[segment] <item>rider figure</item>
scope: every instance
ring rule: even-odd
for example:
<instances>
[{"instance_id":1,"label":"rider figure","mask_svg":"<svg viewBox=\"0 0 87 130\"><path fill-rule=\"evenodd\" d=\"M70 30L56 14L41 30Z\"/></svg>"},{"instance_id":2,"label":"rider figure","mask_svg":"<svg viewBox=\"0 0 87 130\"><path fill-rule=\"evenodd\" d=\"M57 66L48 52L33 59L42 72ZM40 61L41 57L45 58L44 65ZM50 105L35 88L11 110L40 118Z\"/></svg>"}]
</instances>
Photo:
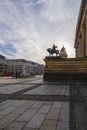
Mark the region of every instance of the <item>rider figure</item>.
<instances>
[{"instance_id":1,"label":"rider figure","mask_svg":"<svg viewBox=\"0 0 87 130\"><path fill-rule=\"evenodd\" d=\"M57 47L54 43L52 48L54 51L55 52Z\"/></svg>"}]
</instances>

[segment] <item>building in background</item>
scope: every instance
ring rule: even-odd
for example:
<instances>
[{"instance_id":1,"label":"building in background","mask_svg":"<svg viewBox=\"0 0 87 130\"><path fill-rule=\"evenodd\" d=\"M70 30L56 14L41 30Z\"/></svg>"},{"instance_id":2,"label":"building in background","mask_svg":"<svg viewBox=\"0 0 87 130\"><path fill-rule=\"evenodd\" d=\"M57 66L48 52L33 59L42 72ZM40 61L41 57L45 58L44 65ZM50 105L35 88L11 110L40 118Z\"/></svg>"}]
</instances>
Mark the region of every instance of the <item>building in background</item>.
<instances>
[{"instance_id":1,"label":"building in background","mask_svg":"<svg viewBox=\"0 0 87 130\"><path fill-rule=\"evenodd\" d=\"M82 0L79 13L77 24L76 30L75 43L75 47L74 45L76 52L76 58L83 58L87 57L87 0Z\"/></svg>"},{"instance_id":2,"label":"building in background","mask_svg":"<svg viewBox=\"0 0 87 130\"><path fill-rule=\"evenodd\" d=\"M1 55L0 56L0 76L4 76L7 72L7 62L5 56Z\"/></svg>"},{"instance_id":3,"label":"building in background","mask_svg":"<svg viewBox=\"0 0 87 130\"><path fill-rule=\"evenodd\" d=\"M36 63L37 62L30 61L23 59L6 59L5 56L1 55L0 56L0 76L9 76L24 77L33 76L38 75L42 75L44 71L44 65Z\"/></svg>"},{"instance_id":4,"label":"building in background","mask_svg":"<svg viewBox=\"0 0 87 130\"><path fill-rule=\"evenodd\" d=\"M22 59L9 59L8 61L7 59L8 68L7 69L7 73L10 75L14 75L12 76L16 75L17 77L21 77L32 76L39 75L43 74L43 66L35 62L30 61Z\"/></svg>"}]
</instances>

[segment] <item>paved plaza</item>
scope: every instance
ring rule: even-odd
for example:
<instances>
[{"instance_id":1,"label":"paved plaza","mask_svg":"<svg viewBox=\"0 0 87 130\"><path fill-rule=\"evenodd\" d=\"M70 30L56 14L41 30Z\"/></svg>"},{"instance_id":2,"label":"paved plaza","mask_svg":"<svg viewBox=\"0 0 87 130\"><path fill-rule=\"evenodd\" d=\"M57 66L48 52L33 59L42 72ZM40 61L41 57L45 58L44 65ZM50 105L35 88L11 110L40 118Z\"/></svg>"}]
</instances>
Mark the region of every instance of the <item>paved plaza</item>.
<instances>
[{"instance_id":1,"label":"paved plaza","mask_svg":"<svg viewBox=\"0 0 87 130\"><path fill-rule=\"evenodd\" d=\"M1 78L0 81L0 130L87 130L87 83L85 82L70 82L72 81L66 82L61 81L59 82L44 82L42 77L38 76L38 77L22 79L12 79L11 77L7 78Z\"/></svg>"}]
</instances>

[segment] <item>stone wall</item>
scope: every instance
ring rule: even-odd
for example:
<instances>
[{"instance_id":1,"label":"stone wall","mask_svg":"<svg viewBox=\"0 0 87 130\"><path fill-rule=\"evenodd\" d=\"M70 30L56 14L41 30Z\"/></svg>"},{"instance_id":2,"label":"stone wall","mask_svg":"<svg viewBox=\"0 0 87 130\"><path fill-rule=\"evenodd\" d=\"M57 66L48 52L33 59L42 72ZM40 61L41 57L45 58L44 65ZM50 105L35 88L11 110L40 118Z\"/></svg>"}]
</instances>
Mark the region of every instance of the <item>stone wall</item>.
<instances>
[{"instance_id":1,"label":"stone wall","mask_svg":"<svg viewBox=\"0 0 87 130\"><path fill-rule=\"evenodd\" d=\"M87 59L85 58L69 58L63 59L55 57L51 58L53 57L46 57L44 61L45 61L45 66L44 75L44 79L87 79Z\"/></svg>"}]
</instances>

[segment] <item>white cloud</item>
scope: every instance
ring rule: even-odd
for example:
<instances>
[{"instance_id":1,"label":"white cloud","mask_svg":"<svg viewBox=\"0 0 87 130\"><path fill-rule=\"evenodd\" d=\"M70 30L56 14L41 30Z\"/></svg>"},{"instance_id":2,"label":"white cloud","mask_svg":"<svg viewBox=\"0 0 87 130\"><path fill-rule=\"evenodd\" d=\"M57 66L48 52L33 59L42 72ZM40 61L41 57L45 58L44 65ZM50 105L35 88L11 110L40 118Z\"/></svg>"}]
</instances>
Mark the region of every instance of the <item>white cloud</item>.
<instances>
[{"instance_id":1,"label":"white cloud","mask_svg":"<svg viewBox=\"0 0 87 130\"><path fill-rule=\"evenodd\" d=\"M39 4L46 2L46 0L35 0L37 1L29 0L19 0L21 1L17 0L0 0L0 6L7 5L12 6L10 5L14 5L15 4L13 3L18 4L22 6L26 6L25 7L27 6L31 6Z\"/></svg>"},{"instance_id":2,"label":"white cloud","mask_svg":"<svg viewBox=\"0 0 87 130\"><path fill-rule=\"evenodd\" d=\"M80 0L77 1L79 2L73 2L75 1L71 0L68 2L68 0L37 0L37 1L33 3L32 0L28 2L24 2L20 3L12 2L11 0L7 0L7 2L11 2L13 4L11 5L4 2L2 7L1 5L0 8L0 21L1 25L0 26L3 27L3 26L5 27L0 30L0 34L1 38L0 41L2 40L4 44L8 44L9 42L13 45L16 50L16 52L13 56L12 58L22 58L35 61L40 63L43 62L44 57L48 54L46 50L48 47L52 47L53 42L54 43L58 45L59 49L60 49L64 44L67 49L69 56L74 56L74 48L73 50L74 44L74 37L76 22L77 16L75 13L75 11L78 15L78 10L80 10L76 8L79 7L80 1ZM67 4L71 1L70 5ZM38 4L42 3L42 5L41 6ZM7 57L9 57L8 54ZM39 5L38 7L36 6ZM12 44L11 42L12 40Z\"/></svg>"},{"instance_id":3,"label":"white cloud","mask_svg":"<svg viewBox=\"0 0 87 130\"><path fill-rule=\"evenodd\" d=\"M3 44L4 42L0 36L0 44Z\"/></svg>"},{"instance_id":4,"label":"white cloud","mask_svg":"<svg viewBox=\"0 0 87 130\"><path fill-rule=\"evenodd\" d=\"M38 1L34 3L37 4L38 4L46 2L46 0L38 0Z\"/></svg>"}]
</instances>

